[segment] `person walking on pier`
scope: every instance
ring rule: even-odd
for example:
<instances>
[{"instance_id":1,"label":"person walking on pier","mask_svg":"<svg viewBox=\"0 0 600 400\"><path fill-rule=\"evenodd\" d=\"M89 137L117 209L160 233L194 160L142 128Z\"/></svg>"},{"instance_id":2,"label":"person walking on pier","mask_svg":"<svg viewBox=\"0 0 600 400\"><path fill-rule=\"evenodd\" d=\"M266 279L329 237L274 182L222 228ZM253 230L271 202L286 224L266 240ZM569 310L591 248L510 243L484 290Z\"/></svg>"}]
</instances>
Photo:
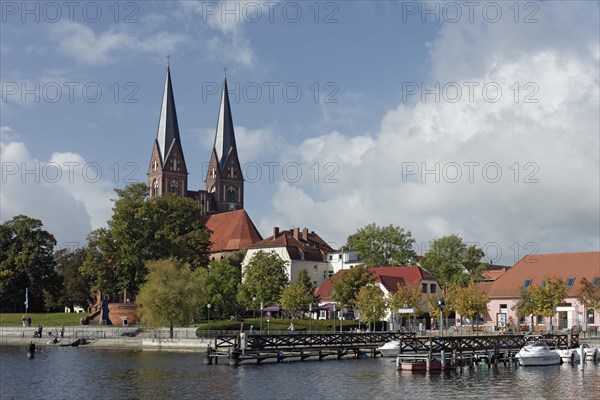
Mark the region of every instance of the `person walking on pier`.
<instances>
[{"instance_id":1,"label":"person walking on pier","mask_svg":"<svg viewBox=\"0 0 600 400\"><path fill-rule=\"evenodd\" d=\"M290 326L287 329L288 331L293 332L295 328L294 327L293 321L291 324L290 322Z\"/></svg>"}]
</instances>

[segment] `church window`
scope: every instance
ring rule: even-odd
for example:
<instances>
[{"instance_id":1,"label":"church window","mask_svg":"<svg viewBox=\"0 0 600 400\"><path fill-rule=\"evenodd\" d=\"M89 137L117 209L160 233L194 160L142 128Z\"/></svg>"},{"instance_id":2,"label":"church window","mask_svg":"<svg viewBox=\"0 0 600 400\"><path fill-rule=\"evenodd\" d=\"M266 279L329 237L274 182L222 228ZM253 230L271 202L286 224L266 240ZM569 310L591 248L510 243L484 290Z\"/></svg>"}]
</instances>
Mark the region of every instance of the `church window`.
<instances>
[{"instance_id":1,"label":"church window","mask_svg":"<svg viewBox=\"0 0 600 400\"><path fill-rule=\"evenodd\" d=\"M235 178L236 176L236 172L234 167L232 166L227 170L229 171L228 176L230 178Z\"/></svg>"},{"instance_id":2,"label":"church window","mask_svg":"<svg viewBox=\"0 0 600 400\"><path fill-rule=\"evenodd\" d=\"M228 200L228 201L232 202L236 201L235 188L231 187L229 187L227 192Z\"/></svg>"},{"instance_id":3,"label":"church window","mask_svg":"<svg viewBox=\"0 0 600 400\"><path fill-rule=\"evenodd\" d=\"M158 162L159 161L155 160L154 159L152 169L155 173L158 169Z\"/></svg>"},{"instance_id":4,"label":"church window","mask_svg":"<svg viewBox=\"0 0 600 400\"><path fill-rule=\"evenodd\" d=\"M170 192L173 193L178 194L179 190L178 186L178 182L176 181L172 181L170 187Z\"/></svg>"},{"instance_id":5,"label":"church window","mask_svg":"<svg viewBox=\"0 0 600 400\"><path fill-rule=\"evenodd\" d=\"M158 185L159 187L157 180L155 179L152 184L152 197L154 197L158 196Z\"/></svg>"},{"instance_id":6,"label":"church window","mask_svg":"<svg viewBox=\"0 0 600 400\"><path fill-rule=\"evenodd\" d=\"M214 165L211 169L211 173L210 174L212 179L215 179L216 177L216 171Z\"/></svg>"}]
</instances>

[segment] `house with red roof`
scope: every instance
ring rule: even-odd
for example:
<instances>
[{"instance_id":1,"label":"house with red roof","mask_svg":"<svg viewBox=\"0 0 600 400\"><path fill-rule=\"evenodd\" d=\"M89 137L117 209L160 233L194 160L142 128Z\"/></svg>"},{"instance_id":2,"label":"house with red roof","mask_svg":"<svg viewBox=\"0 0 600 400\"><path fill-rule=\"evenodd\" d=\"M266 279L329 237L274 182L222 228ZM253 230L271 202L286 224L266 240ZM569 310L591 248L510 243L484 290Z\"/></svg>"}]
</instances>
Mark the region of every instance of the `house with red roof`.
<instances>
[{"instance_id":1,"label":"house with red roof","mask_svg":"<svg viewBox=\"0 0 600 400\"><path fill-rule=\"evenodd\" d=\"M393 267L383 267L371 268L370 270L375 276L375 280L374 285L380 289L387 298L398 291L398 285L404 285L413 284L416 282L420 285L424 296L432 293L442 297L442 290L436 279L428 272L418 266L397 266ZM328 279L317 289L316 294L321 298L321 305L325 305L333 302L331 295L331 283L332 279ZM393 322L398 323L398 321L392 321L392 310L389 310L388 314L385 319L389 322ZM341 270L334 275L346 273L349 270Z\"/></svg>"},{"instance_id":2,"label":"house with red roof","mask_svg":"<svg viewBox=\"0 0 600 400\"><path fill-rule=\"evenodd\" d=\"M487 325L500 326L507 324L530 326L531 316L519 320L512 308L519 298L520 288L544 285L545 279L553 277L560 277L565 281L567 288L566 304L558 309L553 317L553 327L561 329L568 329L577 326L584 330L597 328L600 324L600 311L585 307L577 298L581 287L580 279L585 278L594 284L596 288L600 291L600 252L580 252L576 253L538 254L525 256L493 282L484 282L489 297L488 310L484 320ZM548 330L550 326L550 319L539 316L534 316L534 322L537 330Z\"/></svg>"}]
</instances>

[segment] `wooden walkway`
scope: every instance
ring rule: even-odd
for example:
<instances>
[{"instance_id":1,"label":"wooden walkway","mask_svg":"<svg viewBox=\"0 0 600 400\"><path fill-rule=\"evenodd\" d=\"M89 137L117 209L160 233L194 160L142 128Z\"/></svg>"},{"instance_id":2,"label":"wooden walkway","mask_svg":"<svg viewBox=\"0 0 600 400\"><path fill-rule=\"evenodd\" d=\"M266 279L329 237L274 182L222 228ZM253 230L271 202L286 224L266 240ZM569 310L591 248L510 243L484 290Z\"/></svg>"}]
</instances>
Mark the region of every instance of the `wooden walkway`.
<instances>
[{"instance_id":1,"label":"wooden walkway","mask_svg":"<svg viewBox=\"0 0 600 400\"><path fill-rule=\"evenodd\" d=\"M448 356L452 355L454 359L469 359L484 355L490 359L494 358L509 357L523 347L529 336L520 334L516 335L454 336L417 336L413 333L373 332L371 333L314 333L256 334L242 333L218 335L213 337L213 344L207 349L204 360L206 364L218 363L220 359L233 365L248 361L259 363L268 359L280 362L286 359L294 359L301 361L311 358L321 360L328 357L340 359L347 357L362 357L369 354L374 358L379 354L376 349L385 343L394 340L401 341L401 357L426 357L430 359L440 355L442 351ZM540 337L553 348L571 348L579 346L578 334L553 334Z\"/></svg>"}]
</instances>

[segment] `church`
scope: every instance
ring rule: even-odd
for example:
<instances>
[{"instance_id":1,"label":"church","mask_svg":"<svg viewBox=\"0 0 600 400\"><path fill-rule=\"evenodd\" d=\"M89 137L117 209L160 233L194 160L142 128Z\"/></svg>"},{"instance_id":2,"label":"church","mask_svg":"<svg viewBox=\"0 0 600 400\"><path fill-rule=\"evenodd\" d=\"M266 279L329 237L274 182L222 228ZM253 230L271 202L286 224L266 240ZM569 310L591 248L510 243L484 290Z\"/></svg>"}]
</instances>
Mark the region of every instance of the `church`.
<instances>
[{"instance_id":1,"label":"church","mask_svg":"<svg viewBox=\"0 0 600 400\"><path fill-rule=\"evenodd\" d=\"M244 209L244 180L237 147L227 85L227 77L224 78L214 143L205 180L206 189L190 190L188 184L188 168L185 160L178 122L169 64L167 64L166 76L157 132L152 151L147 175L150 198L169 193L192 198L202 206L205 227L211 231L211 259L219 259L239 250L245 249L263 239L249 216Z\"/></svg>"}]
</instances>

